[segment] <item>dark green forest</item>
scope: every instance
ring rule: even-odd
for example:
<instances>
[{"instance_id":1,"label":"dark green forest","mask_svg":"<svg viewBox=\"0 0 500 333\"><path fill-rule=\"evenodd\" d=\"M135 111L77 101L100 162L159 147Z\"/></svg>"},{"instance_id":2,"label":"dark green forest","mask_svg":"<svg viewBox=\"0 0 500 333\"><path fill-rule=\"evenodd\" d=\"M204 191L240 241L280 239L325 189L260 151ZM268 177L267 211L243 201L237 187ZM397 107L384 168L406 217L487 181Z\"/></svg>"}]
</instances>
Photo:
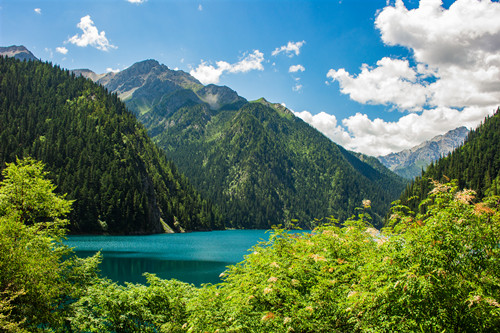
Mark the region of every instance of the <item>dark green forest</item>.
<instances>
[{"instance_id":1,"label":"dark green forest","mask_svg":"<svg viewBox=\"0 0 500 333\"><path fill-rule=\"evenodd\" d=\"M333 215L343 221L355 213L355 208L361 206L363 200L371 200L375 208L373 212L373 223L380 227L391 202L399 196L406 182L375 161L369 164L337 145L282 106L265 101L247 102L229 88L212 85L204 87L190 75L181 71L173 71L151 60L138 63L110 78L102 81L105 86L120 92L128 91L134 87L133 94L125 99L125 103L144 125L155 142L161 147L201 193L219 206L227 226L239 228L268 228L273 225L288 225L292 221L299 226L309 228L321 222L317 220ZM213 97L206 99L207 94Z\"/></svg>"},{"instance_id":2,"label":"dark green forest","mask_svg":"<svg viewBox=\"0 0 500 333\"><path fill-rule=\"evenodd\" d=\"M160 149L151 142L144 128L126 108L116 95L110 93L103 87L51 64L34 61L21 62L11 58L0 59L0 169L4 168L6 162L14 162L19 158L30 156L45 163L57 188L57 193L67 193L67 199L75 200L70 217L70 231L77 233L102 233L125 234L154 233L167 231L206 230L223 227L221 216L213 205L199 194Z\"/></svg>"},{"instance_id":3,"label":"dark green forest","mask_svg":"<svg viewBox=\"0 0 500 333\"><path fill-rule=\"evenodd\" d=\"M333 215L345 221L366 198L379 208L374 210L375 223L379 225L392 200L396 199L404 187L404 182L392 173L385 174L360 160L351 153L338 146L289 112L279 112L268 106L257 103L248 103L237 110L212 110L205 104L183 107L166 118L176 125L167 128L153 138L167 153L199 190L220 206L229 226L249 228L265 228L295 220L303 227L309 227L312 220Z\"/></svg>"},{"instance_id":4,"label":"dark green forest","mask_svg":"<svg viewBox=\"0 0 500 333\"><path fill-rule=\"evenodd\" d=\"M479 198L489 195L500 195L500 113L498 109L495 114L486 118L482 124L475 130L471 130L464 144L445 157L429 165L421 177L417 177L406 189L401 197L401 201L413 209L418 209L419 202L426 198L428 193L434 186L433 181L444 182L454 179L458 180L458 186L463 189L466 188L476 191Z\"/></svg>"}]
</instances>

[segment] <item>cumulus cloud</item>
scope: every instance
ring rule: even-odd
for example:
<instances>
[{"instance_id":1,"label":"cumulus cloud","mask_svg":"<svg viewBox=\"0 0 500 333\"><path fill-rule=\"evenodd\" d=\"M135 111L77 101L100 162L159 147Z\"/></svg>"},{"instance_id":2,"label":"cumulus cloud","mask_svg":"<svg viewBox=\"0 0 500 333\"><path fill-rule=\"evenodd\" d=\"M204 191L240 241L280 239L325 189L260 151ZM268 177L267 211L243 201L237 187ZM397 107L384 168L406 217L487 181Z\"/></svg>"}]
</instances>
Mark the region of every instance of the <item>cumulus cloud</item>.
<instances>
[{"instance_id":1,"label":"cumulus cloud","mask_svg":"<svg viewBox=\"0 0 500 333\"><path fill-rule=\"evenodd\" d=\"M316 128L332 140L348 149L374 156L385 155L415 146L431 138L461 126L472 128L478 125L478 119L482 120L491 112L487 109L479 107L467 107L461 111L453 108L442 107L433 109L425 110L420 114L416 113L408 114L393 122L385 121L379 118L372 120L365 114L358 113L341 121L342 125L338 124L336 117L323 112L313 115L308 112L294 112L299 117Z\"/></svg>"},{"instance_id":2,"label":"cumulus cloud","mask_svg":"<svg viewBox=\"0 0 500 333\"><path fill-rule=\"evenodd\" d=\"M106 70L107 73L113 72L111 73L116 73L120 71L119 69L114 69L110 67L107 67Z\"/></svg>"},{"instance_id":3,"label":"cumulus cloud","mask_svg":"<svg viewBox=\"0 0 500 333\"><path fill-rule=\"evenodd\" d=\"M82 17L77 25L83 32L81 35L76 34L67 40L66 42L68 42L78 46L83 47L91 46L103 51L107 51L116 47L109 42L105 35L104 31L99 32L97 28L94 24L89 15Z\"/></svg>"},{"instance_id":4,"label":"cumulus cloud","mask_svg":"<svg viewBox=\"0 0 500 333\"><path fill-rule=\"evenodd\" d=\"M417 110L422 108L426 104L427 98L427 87L419 78L421 75L411 68L407 60L392 59L385 57L377 62L377 67L372 68L365 64L361 68L361 73L356 76L351 75L344 69L336 70L332 69L327 73L327 77L339 82L341 92L349 95L351 99L364 104L392 104L401 109L406 110Z\"/></svg>"},{"instance_id":5,"label":"cumulus cloud","mask_svg":"<svg viewBox=\"0 0 500 333\"><path fill-rule=\"evenodd\" d=\"M275 56L279 54L284 52L287 56L292 57L293 57L294 52L297 57L300 53L300 49L305 43L305 41L295 42L289 41L287 44L277 48L272 52L272 56Z\"/></svg>"},{"instance_id":6,"label":"cumulus cloud","mask_svg":"<svg viewBox=\"0 0 500 333\"><path fill-rule=\"evenodd\" d=\"M389 105L394 109L414 112L401 117L397 122L386 122L380 119L370 120L367 115L358 114L343 120L342 124L351 138L348 148L374 155L384 154L405 149L459 126L476 127L485 116L494 112L500 101L500 10L500 3L489 0L457 0L447 9L443 8L441 0L421 0L417 9L408 10L402 0L396 0L394 5L388 5L378 13L375 23L384 44L392 46L403 46L411 51L411 59L382 58L372 67L363 63L359 74L351 74L342 68L328 70L327 77L333 82L338 82L340 91L359 103Z\"/></svg>"},{"instance_id":7,"label":"cumulus cloud","mask_svg":"<svg viewBox=\"0 0 500 333\"><path fill-rule=\"evenodd\" d=\"M478 121L482 120L491 112L487 109L479 107L467 107L461 111L456 109L444 107L439 108L424 110L421 114L413 113L401 117L398 121L392 122L387 122L379 118L371 120L365 115L359 113L341 121L347 129L352 139L347 148L367 154L377 156L399 151L415 146L435 136L456 128L462 126L473 128L478 125Z\"/></svg>"},{"instance_id":8,"label":"cumulus cloud","mask_svg":"<svg viewBox=\"0 0 500 333\"><path fill-rule=\"evenodd\" d=\"M148 0L126 0L127 2L137 4L141 4L147 1Z\"/></svg>"},{"instance_id":9,"label":"cumulus cloud","mask_svg":"<svg viewBox=\"0 0 500 333\"><path fill-rule=\"evenodd\" d=\"M41 8L35 8L34 11L35 13L40 14L41 14L42 11Z\"/></svg>"},{"instance_id":10,"label":"cumulus cloud","mask_svg":"<svg viewBox=\"0 0 500 333\"><path fill-rule=\"evenodd\" d=\"M56 52L60 53L65 55L66 54L68 53L68 49L65 47L56 47Z\"/></svg>"},{"instance_id":11,"label":"cumulus cloud","mask_svg":"<svg viewBox=\"0 0 500 333\"><path fill-rule=\"evenodd\" d=\"M305 71L305 67L303 65L297 64L299 65L293 65L289 67L289 71L290 73L303 72Z\"/></svg>"},{"instance_id":12,"label":"cumulus cloud","mask_svg":"<svg viewBox=\"0 0 500 333\"><path fill-rule=\"evenodd\" d=\"M343 146L347 146L351 143L352 139L348 133L339 125L335 116L325 112L321 112L315 115L312 114L308 111L296 112L292 111L295 115L311 125L328 137L333 141Z\"/></svg>"},{"instance_id":13,"label":"cumulus cloud","mask_svg":"<svg viewBox=\"0 0 500 333\"><path fill-rule=\"evenodd\" d=\"M253 70L258 70L262 71L264 68L262 63L264 60L264 54L258 50L254 50L253 53L247 55L238 62L233 64L223 61L217 61L215 66L209 64L204 61L199 64L197 68L190 71L190 74L200 81L203 84L218 83L222 74L226 73L244 73Z\"/></svg>"},{"instance_id":14,"label":"cumulus cloud","mask_svg":"<svg viewBox=\"0 0 500 333\"><path fill-rule=\"evenodd\" d=\"M296 91L300 91L303 87L302 84L297 83L292 89L292 90L298 92Z\"/></svg>"}]
</instances>

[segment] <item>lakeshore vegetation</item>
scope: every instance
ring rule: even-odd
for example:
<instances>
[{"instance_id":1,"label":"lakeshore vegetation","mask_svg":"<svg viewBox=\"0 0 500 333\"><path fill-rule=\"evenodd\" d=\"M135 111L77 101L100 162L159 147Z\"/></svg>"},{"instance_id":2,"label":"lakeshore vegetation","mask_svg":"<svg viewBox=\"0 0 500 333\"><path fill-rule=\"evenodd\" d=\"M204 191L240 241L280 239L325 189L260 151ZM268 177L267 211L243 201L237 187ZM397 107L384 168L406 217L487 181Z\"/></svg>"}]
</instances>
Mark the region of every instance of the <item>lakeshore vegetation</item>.
<instances>
[{"instance_id":1,"label":"lakeshore vegetation","mask_svg":"<svg viewBox=\"0 0 500 333\"><path fill-rule=\"evenodd\" d=\"M413 213L407 206L395 205L388 225L380 231L370 225L370 202L365 202L354 217L341 224L331 217L329 225L322 225L308 234L289 234L283 229L274 229L269 241L256 245L244 261L227 269L220 284L198 287L175 280L162 280L148 273L148 285L133 284L119 285L98 276L99 254L87 259L76 258L62 242L72 201L54 192L54 186L43 170L43 163L30 159L24 159L8 165L3 171L3 180L0 185L0 329L9 332L226 332L366 332L420 331L491 332L500 331L500 198L493 196L478 201L473 190L459 190L455 183L437 184L423 203L428 207L425 213Z\"/></svg>"}]
</instances>

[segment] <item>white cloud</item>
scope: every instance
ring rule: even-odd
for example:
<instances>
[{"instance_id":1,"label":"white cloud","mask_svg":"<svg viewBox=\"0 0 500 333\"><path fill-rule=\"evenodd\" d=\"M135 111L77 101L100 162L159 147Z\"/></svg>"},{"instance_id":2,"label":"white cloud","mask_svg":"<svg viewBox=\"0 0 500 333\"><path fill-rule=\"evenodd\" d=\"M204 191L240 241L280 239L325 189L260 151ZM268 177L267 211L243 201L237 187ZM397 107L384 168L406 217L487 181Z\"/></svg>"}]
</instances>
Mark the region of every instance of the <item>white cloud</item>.
<instances>
[{"instance_id":1,"label":"white cloud","mask_svg":"<svg viewBox=\"0 0 500 333\"><path fill-rule=\"evenodd\" d=\"M285 45L275 49L272 53L272 56L275 56L283 52L289 57L293 57L293 53L298 56L300 53L300 49L305 43L305 41L295 42L288 41L287 45Z\"/></svg>"},{"instance_id":2,"label":"white cloud","mask_svg":"<svg viewBox=\"0 0 500 333\"><path fill-rule=\"evenodd\" d=\"M148 0L126 0L127 2L137 4L141 4L147 1Z\"/></svg>"},{"instance_id":3,"label":"white cloud","mask_svg":"<svg viewBox=\"0 0 500 333\"><path fill-rule=\"evenodd\" d=\"M377 67L371 68L365 64L361 67L361 73L356 76L350 75L344 68L338 70L330 69L326 77L339 82L341 92L349 95L351 99L364 104L393 104L397 107L404 110L417 110L422 108L426 104L428 91L425 84L421 82L420 75L414 69L409 66L409 62L405 60L392 59L385 57L377 62Z\"/></svg>"},{"instance_id":4,"label":"white cloud","mask_svg":"<svg viewBox=\"0 0 500 333\"><path fill-rule=\"evenodd\" d=\"M397 0L395 6L386 7L376 18L375 25L380 30L382 39L388 45L400 45L412 50L415 62L425 69L432 72L437 80L428 86L431 105L456 107L473 106L489 106L496 103L500 100L500 31L500 3L487 0L457 0L446 11L439 0L431 0L421 1L419 8L412 10L406 9L402 0Z\"/></svg>"},{"instance_id":5,"label":"white cloud","mask_svg":"<svg viewBox=\"0 0 500 333\"><path fill-rule=\"evenodd\" d=\"M80 36L77 34L67 40L67 42L74 44L78 46L83 47L91 46L103 51L107 51L116 47L109 42L105 35L104 31L99 32L97 28L94 24L89 15L88 15L81 18L80 21L77 25L83 32Z\"/></svg>"},{"instance_id":6,"label":"white cloud","mask_svg":"<svg viewBox=\"0 0 500 333\"><path fill-rule=\"evenodd\" d=\"M66 54L68 53L68 49L65 47L56 47L56 52L60 53L65 55Z\"/></svg>"},{"instance_id":7,"label":"white cloud","mask_svg":"<svg viewBox=\"0 0 500 333\"><path fill-rule=\"evenodd\" d=\"M291 73L295 73L300 71L303 72L305 71L305 67L303 65L297 64L299 65L293 65L289 67L289 72Z\"/></svg>"},{"instance_id":8,"label":"white cloud","mask_svg":"<svg viewBox=\"0 0 500 333\"><path fill-rule=\"evenodd\" d=\"M203 7L200 3L198 6L198 10L201 11L203 10Z\"/></svg>"},{"instance_id":9,"label":"white cloud","mask_svg":"<svg viewBox=\"0 0 500 333\"><path fill-rule=\"evenodd\" d=\"M359 103L389 105L401 111L413 111L394 122L386 122L381 119L370 120L367 115L358 114L343 120L342 124L352 140L348 143L347 148L375 155L384 154L405 149L459 126L475 127L489 114L493 113L500 102L500 19L500 3L489 0L457 0L447 9L443 8L441 0L420 0L418 8L408 10L402 0L396 0L394 5L388 5L376 15L375 25L386 45L403 46L411 51L411 59L381 58L373 68L363 63L359 74L351 74L342 68L328 70L327 78L339 83L340 91Z\"/></svg>"},{"instance_id":10,"label":"white cloud","mask_svg":"<svg viewBox=\"0 0 500 333\"><path fill-rule=\"evenodd\" d=\"M347 148L367 154L377 156L399 151L415 146L430 138L461 126L466 126L470 128L475 128L481 120L493 111L478 107L468 107L460 111L452 108L442 107L433 109L425 110L420 114L414 113L401 117L398 121L392 122L387 122L381 119L370 120L367 115L363 115L359 113L341 121L353 139L347 146Z\"/></svg>"},{"instance_id":11,"label":"white cloud","mask_svg":"<svg viewBox=\"0 0 500 333\"><path fill-rule=\"evenodd\" d=\"M423 111L421 114L413 113L401 117L398 121L388 122L378 118L370 120L367 115L358 113L341 121L342 125L338 124L335 116L322 112L315 115L305 111L300 112L294 114L313 126L335 142L349 149L370 155L377 156L399 151L415 146L430 138L461 126L466 126L474 129L482 119L493 112L480 107L468 107L461 111L450 108L443 107Z\"/></svg>"},{"instance_id":12,"label":"white cloud","mask_svg":"<svg viewBox=\"0 0 500 333\"><path fill-rule=\"evenodd\" d=\"M296 91L300 91L303 87L302 85L297 83L292 89L292 90L298 92Z\"/></svg>"},{"instance_id":13,"label":"white cloud","mask_svg":"<svg viewBox=\"0 0 500 333\"><path fill-rule=\"evenodd\" d=\"M109 73L109 72L116 73L120 71L119 69L114 69L110 67L108 67L107 69L106 67L106 72Z\"/></svg>"},{"instance_id":14,"label":"white cloud","mask_svg":"<svg viewBox=\"0 0 500 333\"><path fill-rule=\"evenodd\" d=\"M190 71L190 74L200 81L203 84L218 83L222 74L226 72L231 73L244 73L253 70L263 70L264 68L262 64L264 57L263 53L258 50L254 50L253 53L246 55L243 59L238 62L233 64L223 61L217 61L215 66L208 64L204 61L201 62L196 69Z\"/></svg>"},{"instance_id":15,"label":"white cloud","mask_svg":"<svg viewBox=\"0 0 500 333\"><path fill-rule=\"evenodd\" d=\"M35 13L40 14L41 14L42 11L41 8L35 8L34 11Z\"/></svg>"},{"instance_id":16,"label":"white cloud","mask_svg":"<svg viewBox=\"0 0 500 333\"><path fill-rule=\"evenodd\" d=\"M300 112L292 112L297 116L317 129L333 141L343 146L347 146L352 140L349 134L338 124L335 116L323 112L313 115L308 111L304 111Z\"/></svg>"}]
</instances>

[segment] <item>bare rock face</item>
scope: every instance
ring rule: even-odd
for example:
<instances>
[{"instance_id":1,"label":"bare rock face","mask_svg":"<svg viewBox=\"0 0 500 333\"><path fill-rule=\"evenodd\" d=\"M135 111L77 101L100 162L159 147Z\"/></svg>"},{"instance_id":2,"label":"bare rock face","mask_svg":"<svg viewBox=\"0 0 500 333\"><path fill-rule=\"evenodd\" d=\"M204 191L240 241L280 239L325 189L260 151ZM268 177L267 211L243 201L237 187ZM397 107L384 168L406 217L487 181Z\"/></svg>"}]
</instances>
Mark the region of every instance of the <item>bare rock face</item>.
<instances>
[{"instance_id":1,"label":"bare rock face","mask_svg":"<svg viewBox=\"0 0 500 333\"><path fill-rule=\"evenodd\" d=\"M410 179L420 175L422 170L426 168L430 163L448 154L463 143L469 132L466 127L460 127L450 131L443 135L439 135L421 144L414 147L397 153L393 153L383 156L377 157L386 167L403 177Z\"/></svg>"},{"instance_id":2,"label":"bare rock face","mask_svg":"<svg viewBox=\"0 0 500 333\"><path fill-rule=\"evenodd\" d=\"M21 45L22 46L11 45L13 46L5 47L0 47L0 55L8 57L13 57L20 60L27 61L31 60L34 61L38 61L39 59L34 56L26 47Z\"/></svg>"},{"instance_id":3,"label":"bare rock face","mask_svg":"<svg viewBox=\"0 0 500 333\"><path fill-rule=\"evenodd\" d=\"M95 82L107 74L98 74L89 69L75 69L70 71L77 76L82 76Z\"/></svg>"}]
</instances>

